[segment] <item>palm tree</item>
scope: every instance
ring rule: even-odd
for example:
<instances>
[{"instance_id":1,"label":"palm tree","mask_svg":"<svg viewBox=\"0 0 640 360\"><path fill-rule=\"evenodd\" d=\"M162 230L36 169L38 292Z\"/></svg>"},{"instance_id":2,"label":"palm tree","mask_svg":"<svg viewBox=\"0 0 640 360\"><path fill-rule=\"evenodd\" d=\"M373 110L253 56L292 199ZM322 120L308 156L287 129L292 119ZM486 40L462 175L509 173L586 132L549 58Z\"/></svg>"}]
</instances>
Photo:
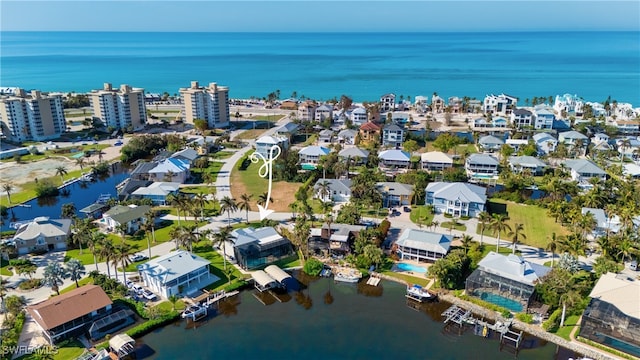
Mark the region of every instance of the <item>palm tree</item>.
<instances>
[{"instance_id":1,"label":"palm tree","mask_svg":"<svg viewBox=\"0 0 640 360\"><path fill-rule=\"evenodd\" d=\"M61 210L61 217L67 219L73 219L76 215L76 208L74 204L75 203L66 203L62 205Z\"/></svg>"},{"instance_id":2,"label":"palm tree","mask_svg":"<svg viewBox=\"0 0 640 360\"><path fill-rule=\"evenodd\" d=\"M8 202L11 203L11 193L14 188L12 184L9 182L2 184L2 189L5 193L6 192L8 198Z\"/></svg>"},{"instance_id":3,"label":"palm tree","mask_svg":"<svg viewBox=\"0 0 640 360\"><path fill-rule=\"evenodd\" d=\"M478 214L478 219L480 223L481 235L480 244L482 247L483 241L484 231L490 223L492 218L491 219L491 215L487 212L483 211Z\"/></svg>"},{"instance_id":4,"label":"palm tree","mask_svg":"<svg viewBox=\"0 0 640 360\"><path fill-rule=\"evenodd\" d=\"M547 250L552 252L552 261L551 266L553 267L554 266L555 252L558 248L559 247L562 240L562 236L558 237L557 237L555 232L553 232L550 237L546 249Z\"/></svg>"},{"instance_id":5,"label":"palm tree","mask_svg":"<svg viewBox=\"0 0 640 360\"><path fill-rule=\"evenodd\" d=\"M104 241L101 242L101 246L98 251L98 259L106 261L107 274L110 279L110 267L109 267L112 262L114 258L115 249L112 242L107 238L105 237ZM116 276L117 278L117 273Z\"/></svg>"},{"instance_id":6,"label":"palm tree","mask_svg":"<svg viewBox=\"0 0 640 360\"><path fill-rule=\"evenodd\" d=\"M519 238L526 239L526 235L522 233L524 230L524 225L521 223L515 223L515 225L513 229L514 230L509 233L509 236L512 236L512 245L513 243L512 253L515 254L516 246L518 242Z\"/></svg>"},{"instance_id":7,"label":"palm tree","mask_svg":"<svg viewBox=\"0 0 640 360\"><path fill-rule=\"evenodd\" d=\"M209 200L207 195L202 192L198 192L200 193L195 194L193 198L193 202L200 208L200 215L202 220L204 220L204 209L207 204L211 202Z\"/></svg>"},{"instance_id":8,"label":"palm tree","mask_svg":"<svg viewBox=\"0 0 640 360\"><path fill-rule=\"evenodd\" d=\"M176 307L176 304L179 299L180 298L176 295L174 294L168 297L168 301L172 304L172 311L175 311Z\"/></svg>"},{"instance_id":9,"label":"palm tree","mask_svg":"<svg viewBox=\"0 0 640 360\"><path fill-rule=\"evenodd\" d=\"M68 173L68 172L65 166L61 165L56 168L56 170L55 174L60 176L61 178L61 183L64 183L64 175L67 175Z\"/></svg>"},{"instance_id":10,"label":"palm tree","mask_svg":"<svg viewBox=\"0 0 640 360\"><path fill-rule=\"evenodd\" d=\"M331 194L331 186L330 188L331 183L326 180L324 180L318 184L318 192L320 197L323 202L326 201L331 201L331 198L327 199Z\"/></svg>"},{"instance_id":11,"label":"palm tree","mask_svg":"<svg viewBox=\"0 0 640 360\"><path fill-rule=\"evenodd\" d=\"M471 244L473 241L473 237L467 234L466 234L462 237L461 242L461 244L464 250L465 250L465 254L467 253L471 246Z\"/></svg>"},{"instance_id":12,"label":"palm tree","mask_svg":"<svg viewBox=\"0 0 640 360\"><path fill-rule=\"evenodd\" d=\"M126 243L122 243L117 245L115 249L114 260L114 264L120 263L122 267L123 277L123 283L127 284L126 283L126 267L131 263L130 258L132 251L132 247Z\"/></svg>"},{"instance_id":13,"label":"palm tree","mask_svg":"<svg viewBox=\"0 0 640 360\"><path fill-rule=\"evenodd\" d=\"M225 196L220 202L220 209L223 214L226 212L228 216L228 225L230 228L230 214L231 212L235 212L238 208L237 204L234 198L230 198L229 196Z\"/></svg>"},{"instance_id":14,"label":"palm tree","mask_svg":"<svg viewBox=\"0 0 640 360\"><path fill-rule=\"evenodd\" d=\"M222 250L223 254L222 255L223 259L224 269L226 269L226 242L228 241L233 242L234 237L232 234L230 227L219 228L219 232L213 234L212 246L222 245Z\"/></svg>"},{"instance_id":15,"label":"palm tree","mask_svg":"<svg viewBox=\"0 0 640 360\"><path fill-rule=\"evenodd\" d=\"M155 244L156 241L155 236L155 228L156 212L152 210L149 210L145 215L145 226L149 228L150 228L153 242ZM148 237L147 236L148 248L148 253L149 258L151 258L151 254L150 245Z\"/></svg>"},{"instance_id":16,"label":"palm tree","mask_svg":"<svg viewBox=\"0 0 640 360\"><path fill-rule=\"evenodd\" d=\"M76 159L76 165L78 165L81 169L82 172L85 162L85 158L83 157L81 157Z\"/></svg>"},{"instance_id":17,"label":"palm tree","mask_svg":"<svg viewBox=\"0 0 640 360\"><path fill-rule=\"evenodd\" d=\"M103 243L107 236L99 231L95 230L96 231L91 231L87 239L87 246L93 255L94 259L94 263L97 271L98 271L97 259L99 252L99 246Z\"/></svg>"},{"instance_id":18,"label":"palm tree","mask_svg":"<svg viewBox=\"0 0 640 360\"><path fill-rule=\"evenodd\" d=\"M43 283L47 286L51 287L52 291L56 291L57 295L60 295L59 286L63 284L63 280L68 276L65 270L59 263L55 262L51 262L45 267L43 277Z\"/></svg>"},{"instance_id":19,"label":"palm tree","mask_svg":"<svg viewBox=\"0 0 640 360\"><path fill-rule=\"evenodd\" d=\"M506 231L511 231L511 228L507 222L510 218L504 214L493 214L490 224L490 227L497 236L496 252L500 252L499 251L501 232Z\"/></svg>"},{"instance_id":20,"label":"palm tree","mask_svg":"<svg viewBox=\"0 0 640 360\"><path fill-rule=\"evenodd\" d=\"M240 201L237 204L238 209L241 210L245 210L246 212L246 223L249 224L248 213L251 209L250 203L252 196L252 195L246 193L242 193L240 197Z\"/></svg>"},{"instance_id":21,"label":"palm tree","mask_svg":"<svg viewBox=\"0 0 640 360\"><path fill-rule=\"evenodd\" d=\"M180 226L180 214L181 206L180 206L184 201L184 197L180 195L176 195L170 194L167 198L167 202L172 206L176 207L178 216L177 215L178 221L178 226Z\"/></svg>"},{"instance_id":22,"label":"palm tree","mask_svg":"<svg viewBox=\"0 0 640 360\"><path fill-rule=\"evenodd\" d=\"M66 264L66 271L69 278L76 283L76 286L78 289L79 285L78 281L86 274L84 265L77 259L70 259Z\"/></svg>"},{"instance_id":23,"label":"palm tree","mask_svg":"<svg viewBox=\"0 0 640 360\"><path fill-rule=\"evenodd\" d=\"M174 178L175 174L173 171L169 170L164 174L163 179L164 181L171 182L173 181L173 176Z\"/></svg>"},{"instance_id":24,"label":"palm tree","mask_svg":"<svg viewBox=\"0 0 640 360\"><path fill-rule=\"evenodd\" d=\"M117 225L116 229L121 236L122 238L122 242L124 243L126 239L126 235L129 229L128 223L123 223L118 225Z\"/></svg>"},{"instance_id":25,"label":"palm tree","mask_svg":"<svg viewBox=\"0 0 640 360\"><path fill-rule=\"evenodd\" d=\"M274 200L271 197L267 198L269 193L265 192L258 197L257 203L262 206L265 207L267 206L267 200L269 203L273 203Z\"/></svg>"}]
</instances>

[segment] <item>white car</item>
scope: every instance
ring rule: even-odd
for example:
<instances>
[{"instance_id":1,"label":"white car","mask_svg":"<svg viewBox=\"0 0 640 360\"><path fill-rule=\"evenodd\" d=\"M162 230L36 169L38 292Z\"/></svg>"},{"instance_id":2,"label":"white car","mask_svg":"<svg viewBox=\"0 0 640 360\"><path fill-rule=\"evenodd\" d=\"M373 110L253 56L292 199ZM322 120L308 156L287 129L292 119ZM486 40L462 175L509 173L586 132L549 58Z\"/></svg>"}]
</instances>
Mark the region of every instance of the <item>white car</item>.
<instances>
[{"instance_id":1,"label":"white car","mask_svg":"<svg viewBox=\"0 0 640 360\"><path fill-rule=\"evenodd\" d=\"M142 254L135 254L130 257L131 262L139 262L148 259L148 258L146 255Z\"/></svg>"},{"instance_id":2,"label":"white car","mask_svg":"<svg viewBox=\"0 0 640 360\"><path fill-rule=\"evenodd\" d=\"M136 294L141 295L143 294L144 290L141 286L137 284L133 284L131 288Z\"/></svg>"},{"instance_id":3,"label":"white car","mask_svg":"<svg viewBox=\"0 0 640 360\"><path fill-rule=\"evenodd\" d=\"M143 290L142 296L148 300L154 300L156 299L156 295L152 292L148 290L144 289L146 290Z\"/></svg>"}]
</instances>

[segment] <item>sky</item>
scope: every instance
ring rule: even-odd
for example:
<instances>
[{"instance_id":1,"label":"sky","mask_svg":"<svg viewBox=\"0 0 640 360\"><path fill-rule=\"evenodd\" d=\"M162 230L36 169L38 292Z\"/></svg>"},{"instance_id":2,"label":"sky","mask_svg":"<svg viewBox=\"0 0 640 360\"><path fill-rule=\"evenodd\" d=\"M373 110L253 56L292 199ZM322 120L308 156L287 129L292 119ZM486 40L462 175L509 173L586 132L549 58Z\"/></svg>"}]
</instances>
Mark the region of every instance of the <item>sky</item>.
<instances>
[{"instance_id":1,"label":"sky","mask_svg":"<svg viewBox=\"0 0 640 360\"><path fill-rule=\"evenodd\" d=\"M202 0L198 1L162 0L144 0L138 1L106 0L98 1L84 0L64 1L0 0L0 30L5 31L134 31L273 32L331 32L456 31L545 31L567 30L584 31L640 31L640 0L607 1L573 0L558 1L546 0L504 0L500 1L462 0L437 1L421 0L408 1L344 0L246 1Z\"/></svg>"}]
</instances>

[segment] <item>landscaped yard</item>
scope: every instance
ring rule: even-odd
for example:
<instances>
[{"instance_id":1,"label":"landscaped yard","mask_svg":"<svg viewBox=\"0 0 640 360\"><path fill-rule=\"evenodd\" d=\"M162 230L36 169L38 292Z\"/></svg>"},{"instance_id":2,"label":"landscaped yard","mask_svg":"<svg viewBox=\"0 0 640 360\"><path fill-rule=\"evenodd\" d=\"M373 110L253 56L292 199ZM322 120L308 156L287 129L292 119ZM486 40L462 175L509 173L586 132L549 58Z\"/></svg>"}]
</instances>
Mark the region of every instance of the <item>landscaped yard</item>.
<instances>
[{"instance_id":1,"label":"landscaped yard","mask_svg":"<svg viewBox=\"0 0 640 360\"><path fill-rule=\"evenodd\" d=\"M413 206L410 215L410 220L415 223L420 225L426 226L433 221L434 216L429 207L422 205L417 206Z\"/></svg>"},{"instance_id":2,"label":"landscaped yard","mask_svg":"<svg viewBox=\"0 0 640 360\"><path fill-rule=\"evenodd\" d=\"M207 290L216 291L222 289L229 285L229 280L224 270L224 262L222 257L218 252L214 250L210 242L200 242L193 245L193 251L194 253L211 262L210 268L210 272L221 279L206 287ZM227 262L227 268L232 269L231 277L231 281L233 281L245 278L243 274L236 268Z\"/></svg>"},{"instance_id":3,"label":"landscaped yard","mask_svg":"<svg viewBox=\"0 0 640 360\"><path fill-rule=\"evenodd\" d=\"M565 322L563 327L559 327L555 334L559 336L568 341L570 341L570 333L572 332L575 327L579 327L579 322L580 316L578 315L572 315L565 318Z\"/></svg>"},{"instance_id":4,"label":"landscaped yard","mask_svg":"<svg viewBox=\"0 0 640 360\"><path fill-rule=\"evenodd\" d=\"M250 130L246 130L242 132L234 137L234 140L251 140L259 138L261 135L267 131L267 129L254 129Z\"/></svg>"},{"instance_id":5,"label":"landscaped yard","mask_svg":"<svg viewBox=\"0 0 640 360\"><path fill-rule=\"evenodd\" d=\"M195 178L194 182L200 183L204 183L204 174L207 173L211 174L212 178L212 183L215 183L218 174L220 170L224 164L224 162L216 161L210 161L208 167L204 169L194 168L191 169L191 173Z\"/></svg>"},{"instance_id":6,"label":"landscaped yard","mask_svg":"<svg viewBox=\"0 0 640 360\"><path fill-rule=\"evenodd\" d=\"M440 226L446 229L450 229L452 228L455 230L462 231L466 231L466 225L463 224L458 222L449 221L445 221L440 224Z\"/></svg>"},{"instance_id":7,"label":"landscaped yard","mask_svg":"<svg viewBox=\"0 0 640 360\"><path fill-rule=\"evenodd\" d=\"M520 243L540 248L545 248L548 242L548 239L554 231L557 235L564 235L568 234L568 230L548 216L546 209L533 205L520 204L499 199L491 199L487 204L490 212L495 213L506 213L510 219L507 223L513 228L516 223L521 223L525 226L523 234L527 237L519 240ZM510 242L511 238L505 233L501 233L501 240ZM489 229L485 229L484 234L493 237L496 235ZM480 234L480 226L479 224L476 233Z\"/></svg>"},{"instance_id":8,"label":"landscaped yard","mask_svg":"<svg viewBox=\"0 0 640 360\"><path fill-rule=\"evenodd\" d=\"M226 159L232 156L235 152L229 151L219 151L215 153L209 155L209 157L213 159L218 160Z\"/></svg>"},{"instance_id":9,"label":"landscaped yard","mask_svg":"<svg viewBox=\"0 0 640 360\"><path fill-rule=\"evenodd\" d=\"M267 191L268 184L267 179L260 177L258 173L259 164L251 163L246 170L239 170L235 166L232 172L230 183L234 185L230 188L233 196L237 201L243 193L252 194L251 209L255 211L257 208L256 202L259 196ZM285 212L290 211L289 204L295 201L295 193L302 184L300 183L290 183L282 181L272 183L272 196L273 202L269 204L268 208L276 211Z\"/></svg>"}]
</instances>

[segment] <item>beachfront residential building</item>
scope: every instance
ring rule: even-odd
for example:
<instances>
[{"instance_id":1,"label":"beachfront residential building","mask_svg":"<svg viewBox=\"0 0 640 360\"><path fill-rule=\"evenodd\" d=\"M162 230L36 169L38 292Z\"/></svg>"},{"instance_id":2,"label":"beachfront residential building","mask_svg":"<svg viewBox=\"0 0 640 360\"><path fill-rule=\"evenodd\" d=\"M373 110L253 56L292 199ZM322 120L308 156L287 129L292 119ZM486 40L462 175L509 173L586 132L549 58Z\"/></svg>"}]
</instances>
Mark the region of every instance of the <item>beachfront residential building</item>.
<instances>
[{"instance_id":1,"label":"beachfront residential building","mask_svg":"<svg viewBox=\"0 0 640 360\"><path fill-rule=\"evenodd\" d=\"M401 234L396 242L398 256L403 260L411 260L421 262L435 261L444 257L449 251L452 240L451 236L437 233L407 228Z\"/></svg>"},{"instance_id":2,"label":"beachfront residential building","mask_svg":"<svg viewBox=\"0 0 640 360\"><path fill-rule=\"evenodd\" d=\"M343 161L347 161L356 166L365 164L369 155L369 151L367 150L361 149L357 147L352 147L343 149L339 152L338 157Z\"/></svg>"},{"instance_id":3,"label":"beachfront residential building","mask_svg":"<svg viewBox=\"0 0 640 360\"><path fill-rule=\"evenodd\" d=\"M595 133L591 139L591 142L596 145L603 143L608 143L610 139L609 135L608 135L604 133Z\"/></svg>"},{"instance_id":4,"label":"beachfront residential building","mask_svg":"<svg viewBox=\"0 0 640 360\"><path fill-rule=\"evenodd\" d=\"M111 313L113 303L109 297L102 288L96 285L85 285L68 292L51 298L35 305L29 306L25 308L37 325L39 331L51 345L68 338L77 338L89 330L94 321Z\"/></svg>"},{"instance_id":5,"label":"beachfront residential building","mask_svg":"<svg viewBox=\"0 0 640 360\"><path fill-rule=\"evenodd\" d=\"M510 156L508 159L509 166L512 171L516 173L528 172L530 174L528 175L539 176L543 174L547 168L547 164L535 157L531 156Z\"/></svg>"},{"instance_id":6,"label":"beachfront residential building","mask_svg":"<svg viewBox=\"0 0 640 360\"><path fill-rule=\"evenodd\" d=\"M353 129L344 129L339 132L337 136L339 143L347 145L354 145L355 143L355 139L358 133L359 132Z\"/></svg>"},{"instance_id":7,"label":"beachfront residential building","mask_svg":"<svg viewBox=\"0 0 640 360\"><path fill-rule=\"evenodd\" d=\"M414 193L414 185L405 184L396 182L377 182L376 187L382 196L382 205L386 208L397 206L403 206L411 204Z\"/></svg>"},{"instance_id":8,"label":"beachfront residential building","mask_svg":"<svg viewBox=\"0 0 640 360\"><path fill-rule=\"evenodd\" d=\"M473 120L473 127L478 128L505 128L508 126L508 122L505 118L501 117L496 117L488 119L488 118L481 117Z\"/></svg>"},{"instance_id":9,"label":"beachfront residential building","mask_svg":"<svg viewBox=\"0 0 640 360\"><path fill-rule=\"evenodd\" d=\"M381 127L378 125L370 121L368 121L360 126L359 131L360 136L361 140L365 141L376 142L380 140L381 132Z\"/></svg>"},{"instance_id":10,"label":"beachfront residential building","mask_svg":"<svg viewBox=\"0 0 640 360\"><path fill-rule=\"evenodd\" d=\"M549 133L544 132L542 133L538 133L532 136L535 143L539 154L543 154L547 155L552 152L554 152L558 144L558 140Z\"/></svg>"},{"instance_id":11,"label":"beachfront residential building","mask_svg":"<svg viewBox=\"0 0 640 360\"><path fill-rule=\"evenodd\" d=\"M433 113L441 113L444 111L445 107L445 102L443 98L434 93L432 96L431 103L431 109Z\"/></svg>"},{"instance_id":12,"label":"beachfront residential building","mask_svg":"<svg viewBox=\"0 0 640 360\"><path fill-rule=\"evenodd\" d=\"M383 147L388 147L399 148L401 147L405 137L405 130L400 126L396 124L391 123L384 126L382 130L382 137L381 141Z\"/></svg>"},{"instance_id":13,"label":"beachfront residential building","mask_svg":"<svg viewBox=\"0 0 640 360\"><path fill-rule=\"evenodd\" d=\"M591 160L581 159L570 159L564 161L564 165L570 170L572 180L577 181L581 185L586 186L591 178L597 178L603 181L606 180L606 172L599 167L593 162Z\"/></svg>"},{"instance_id":14,"label":"beachfront residential building","mask_svg":"<svg viewBox=\"0 0 640 360\"><path fill-rule=\"evenodd\" d=\"M137 266L141 278L145 286L155 293L166 299L173 295L180 297L193 294L220 279L216 276L211 274L209 270L209 261L197 255L187 251L180 250L178 251L173 251L144 263Z\"/></svg>"},{"instance_id":15,"label":"beachfront residential building","mask_svg":"<svg viewBox=\"0 0 640 360\"><path fill-rule=\"evenodd\" d=\"M453 157L445 153L438 151L434 151L432 152L428 152L421 154L421 166L423 170L434 171L441 171L445 169L453 167Z\"/></svg>"},{"instance_id":16,"label":"beachfront residential building","mask_svg":"<svg viewBox=\"0 0 640 360\"><path fill-rule=\"evenodd\" d=\"M169 195L175 196L179 193L180 183L168 182L155 182L147 186L143 186L138 188L132 192L130 197L133 199L150 199L153 205L158 206L163 206L167 205Z\"/></svg>"},{"instance_id":17,"label":"beachfront residential building","mask_svg":"<svg viewBox=\"0 0 640 360\"><path fill-rule=\"evenodd\" d=\"M11 96L0 96L0 131L7 139L15 142L34 141L44 141L58 138L62 134L66 131L66 122L63 109L63 100L61 94L44 94L37 90L27 93L22 89L16 88Z\"/></svg>"},{"instance_id":18,"label":"beachfront residential building","mask_svg":"<svg viewBox=\"0 0 640 360\"><path fill-rule=\"evenodd\" d=\"M318 179L313 187L314 191L314 197L324 202L344 203L349 201L351 196L351 185L352 183L350 179Z\"/></svg>"},{"instance_id":19,"label":"beachfront residential building","mask_svg":"<svg viewBox=\"0 0 640 360\"><path fill-rule=\"evenodd\" d=\"M426 96L418 95L414 97L414 107L416 111L420 114L424 114L427 111L428 107L428 97Z\"/></svg>"},{"instance_id":20,"label":"beachfront residential building","mask_svg":"<svg viewBox=\"0 0 640 360\"><path fill-rule=\"evenodd\" d=\"M448 214L458 217L462 216L475 217L486 208L485 204L487 199L486 188L476 185L458 182L453 183L443 182L433 182L428 184L425 190L425 205L432 205L436 213Z\"/></svg>"},{"instance_id":21,"label":"beachfront residential building","mask_svg":"<svg viewBox=\"0 0 640 360\"><path fill-rule=\"evenodd\" d=\"M271 263L292 255L293 251L291 242L278 233L273 227L263 227L258 229L250 228L236 229L230 234L234 239L231 248L237 264L244 269L251 269Z\"/></svg>"},{"instance_id":22,"label":"beachfront residential building","mask_svg":"<svg viewBox=\"0 0 640 360\"><path fill-rule=\"evenodd\" d=\"M640 114L640 108L633 108L633 105L629 103L616 103L611 109L611 117L615 116L618 119L625 120L629 120L637 118Z\"/></svg>"},{"instance_id":23,"label":"beachfront residential building","mask_svg":"<svg viewBox=\"0 0 640 360\"><path fill-rule=\"evenodd\" d=\"M255 152L261 155L266 159L270 159L270 151L273 146L279 146L281 151L287 150L289 147L289 141L287 137L265 135L256 140L255 147ZM275 150L274 155L277 154L277 150Z\"/></svg>"},{"instance_id":24,"label":"beachfront residential building","mask_svg":"<svg viewBox=\"0 0 640 360\"><path fill-rule=\"evenodd\" d=\"M564 113L569 114L580 115L582 114L584 102L582 100L578 95L565 94L563 95L557 95L554 102L553 109L556 113L560 114Z\"/></svg>"},{"instance_id":25,"label":"beachfront residential building","mask_svg":"<svg viewBox=\"0 0 640 360\"><path fill-rule=\"evenodd\" d=\"M103 214L101 219L98 221L98 225L109 231L121 233L124 230L127 235L139 230L141 226L146 220L146 215L151 209L151 207L147 205L142 205L138 206L134 205L125 206L121 205L116 205Z\"/></svg>"},{"instance_id":26,"label":"beachfront residential building","mask_svg":"<svg viewBox=\"0 0 640 360\"><path fill-rule=\"evenodd\" d=\"M322 122L326 120L324 119L333 119L333 106L329 104L322 104L315 109L314 120L317 122Z\"/></svg>"},{"instance_id":27,"label":"beachfront residential building","mask_svg":"<svg viewBox=\"0 0 640 360\"><path fill-rule=\"evenodd\" d=\"M528 308L532 299L536 284L549 272L551 268L525 260L520 256L514 254L504 255L491 251L478 263L478 267L466 280L465 290L467 294L489 302L496 303L514 312L523 312Z\"/></svg>"},{"instance_id":28,"label":"beachfront residential building","mask_svg":"<svg viewBox=\"0 0 640 360\"><path fill-rule=\"evenodd\" d=\"M473 178L485 179L488 178L495 178L498 174L499 165L499 161L494 157L487 154L482 154L477 153L469 155L465 161L465 169L468 177Z\"/></svg>"},{"instance_id":29,"label":"beachfront residential building","mask_svg":"<svg viewBox=\"0 0 640 360\"><path fill-rule=\"evenodd\" d=\"M327 155L331 152L329 149L321 146L307 146L299 151L299 162L301 166L302 170L312 170L316 169L319 164L322 157Z\"/></svg>"},{"instance_id":30,"label":"beachfront residential building","mask_svg":"<svg viewBox=\"0 0 640 360\"><path fill-rule=\"evenodd\" d=\"M481 151L486 152L494 152L499 151L504 144L505 144L504 140L503 140L492 135L488 135L481 137L478 141L478 146Z\"/></svg>"},{"instance_id":31,"label":"beachfront residential building","mask_svg":"<svg viewBox=\"0 0 640 360\"><path fill-rule=\"evenodd\" d=\"M170 182L185 183L190 176L190 163L184 159L174 158L170 157L161 161L159 161L155 167L148 171L150 180L156 182Z\"/></svg>"},{"instance_id":32,"label":"beachfront residential building","mask_svg":"<svg viewBox=\"0 0 640 360\"><path fill-rule=\"evenodd\" d=\"M146 105L144 97L144 89L140 88L134 88L125 84L121 85L119 89L114 89L110 83L104 83L103 89L97 90L92 90L88 95L90 102L93 117L99 119L106 128L119 129L125 129L142 130L146 122Z\"/></svg>"},{"instance_id":33,"label":"beachfront residential building","mask_svg":"<svg viewBox=\"0 0 640 360\"><path fill-rule=\"evenodd\" d=\"M496 95L492 94L485 96L483 104L483 110L485 113L496 114L510 115L513 109L515 109L517 105L518 98L516 97L504 94Z\"/></svg>"},{"instance_id":34,"label":"beachfront residential building","mask_svg":"<svg viewBox=\"0 0 640 360\"><path fill-rule=\"evenodd\" d=\"M201 119L206 120L209 128L212 129L230 126L228 87L223 86L219 86L215 83L210 83L208 87L201 87L197 81L192 81L190 88L180 88L179 92L182 99L184 117L184 121L193 125L195 119Z\"/></svg>"},{"instance_id":35,"label":"beachfront residential building","mask_svg":"<svg viewBox=\"0 0 640 360\"><path fill-rule=\"evenodd\" d=\"M640 306L640 280L626 274L606 273L600 277L589 295L591 299L589 304L582 315L582 319L579 328L579 335L592 341L611 347L635 357L640 357Z\"/></svg>"},{"instance_id":36,"label":"beachfront residential building","mask_svg":"<svg viewBox=\"0 0 640 360\"><path fill-rule=\"evenodd\" d=\"M510 116L510 119L513 126L518 128L529 127L534 127L534 117L532 112L526 109L522 108L518 108L513 111Z\"/></svg>"},{"instance_id":37,"label":"beachfront residential building","mask_svg":"<svg viewBox=\"0 0 640 360\"><path fill-rule=\"evenodd\" d=\"M558 137L559 142L561 142L568 146L575 146L579 145L583 147L589 144L589 138L585 135L577 131L572 130L560 133Z\"/></svg>"},{"instance_id":38,"label":"beachfront residential building","mask_svg":"<svg viewBox=\"0 0 640 360\"><path fill-rule=\"evenodd\" d=\"M67 240L71 233L71 219L51 219L48 217L37 217L29 222L21 225L17 230L11 241L15 247L18 255L23 255L32 252L45 252L55 250L64 250L67 248L66 244Z\"/></svg>"},{"instance_id":39,"label":"beachfront residential building","mask_svg":"<svg viewBox=\"0 0 640 360\"><path fill-rule=\"evenodd\" d=\"M315 120L315 114L317 106L316 102L311 100L307 100L298 105L297 114L297 119L301 121L311 121Z\"/></svg>"},{"instance_id":40,"label":"beachfront residential building","mask_svg":"<svg viewBox=\"0 0 640 360\"><path fill-rule=\"evenodd\" d=\"M411 155L407 152L402 150L394 149L386 150L379 153L378 157L379 159L379 167L384 170L397 170L401 169L405 170L410 168L411 164Z\"/></svg>"},{"instance_id":41,"label":"beachfront residential building","mask_svg":"<svg viewBox=\"0 0 640 360\"><path fill-rule=\"evenodd\" d=\"M640 134L640 121L636 120L623 120L617 119L612 122L613 126L615 126L619 134L635 135Z\"/></svg>"},{"instance_id":42,"label":"beachfront residential building","mask_svg":"<svg viewBox=\"0 0 640 360\"><path fill-rule=\"evenodd\" d=\"M394 111L395 109L396 102L396 98L395 94L391 93L390 93L382 96L381 95L380 102L380 112L387 112Z\"/></svg>"},{"instance_id":43,"label":"beachfront residential building","mask_svg":"<svg viewBox=\"0 0 640 360\"><path fill-rule=\"evenodd\" d=\"M534 118L535 119L534 126L535 129L552 129L554 124L555 116L552 108L545 104L541 104L535 106L533 110Z\"/></svg>"},{"instance_id":44,"label":"beachfront residential building","mask_svg":"<svg viewBox=\"0 0 640 360\"><path fill-rule=\"evenodd\" d=\"M462 112L463 106L463 99L460 98L456 96L454 96L448 98L448 107L449 111L453 114L457 114Z\"/></svg>"},{"instance_id":45,"label":"beachfront residential building","mask_svg":"<svg viewBox=\"0 0 640 360\"><path fill-rule=\"evenodd\" d=\"M355 107L357 108L353 109L349 115L349 118L354 126L360 126L364 124L368 121L368 117L367 110L363 107Z\"/></svg>"},{"instance_id":46,"label":"beachfront residential building","mask_svg":"<svg viewBox=\"0 0 640 360\"><path fill-rule=\"evenodd\" d=\"M321 130L318 134L318 138L317 142L320 144L331 144L333 141L334 137L334 133L332 130L328 129L323 129L325 130Z\"/></svg>"}]
</instances>

